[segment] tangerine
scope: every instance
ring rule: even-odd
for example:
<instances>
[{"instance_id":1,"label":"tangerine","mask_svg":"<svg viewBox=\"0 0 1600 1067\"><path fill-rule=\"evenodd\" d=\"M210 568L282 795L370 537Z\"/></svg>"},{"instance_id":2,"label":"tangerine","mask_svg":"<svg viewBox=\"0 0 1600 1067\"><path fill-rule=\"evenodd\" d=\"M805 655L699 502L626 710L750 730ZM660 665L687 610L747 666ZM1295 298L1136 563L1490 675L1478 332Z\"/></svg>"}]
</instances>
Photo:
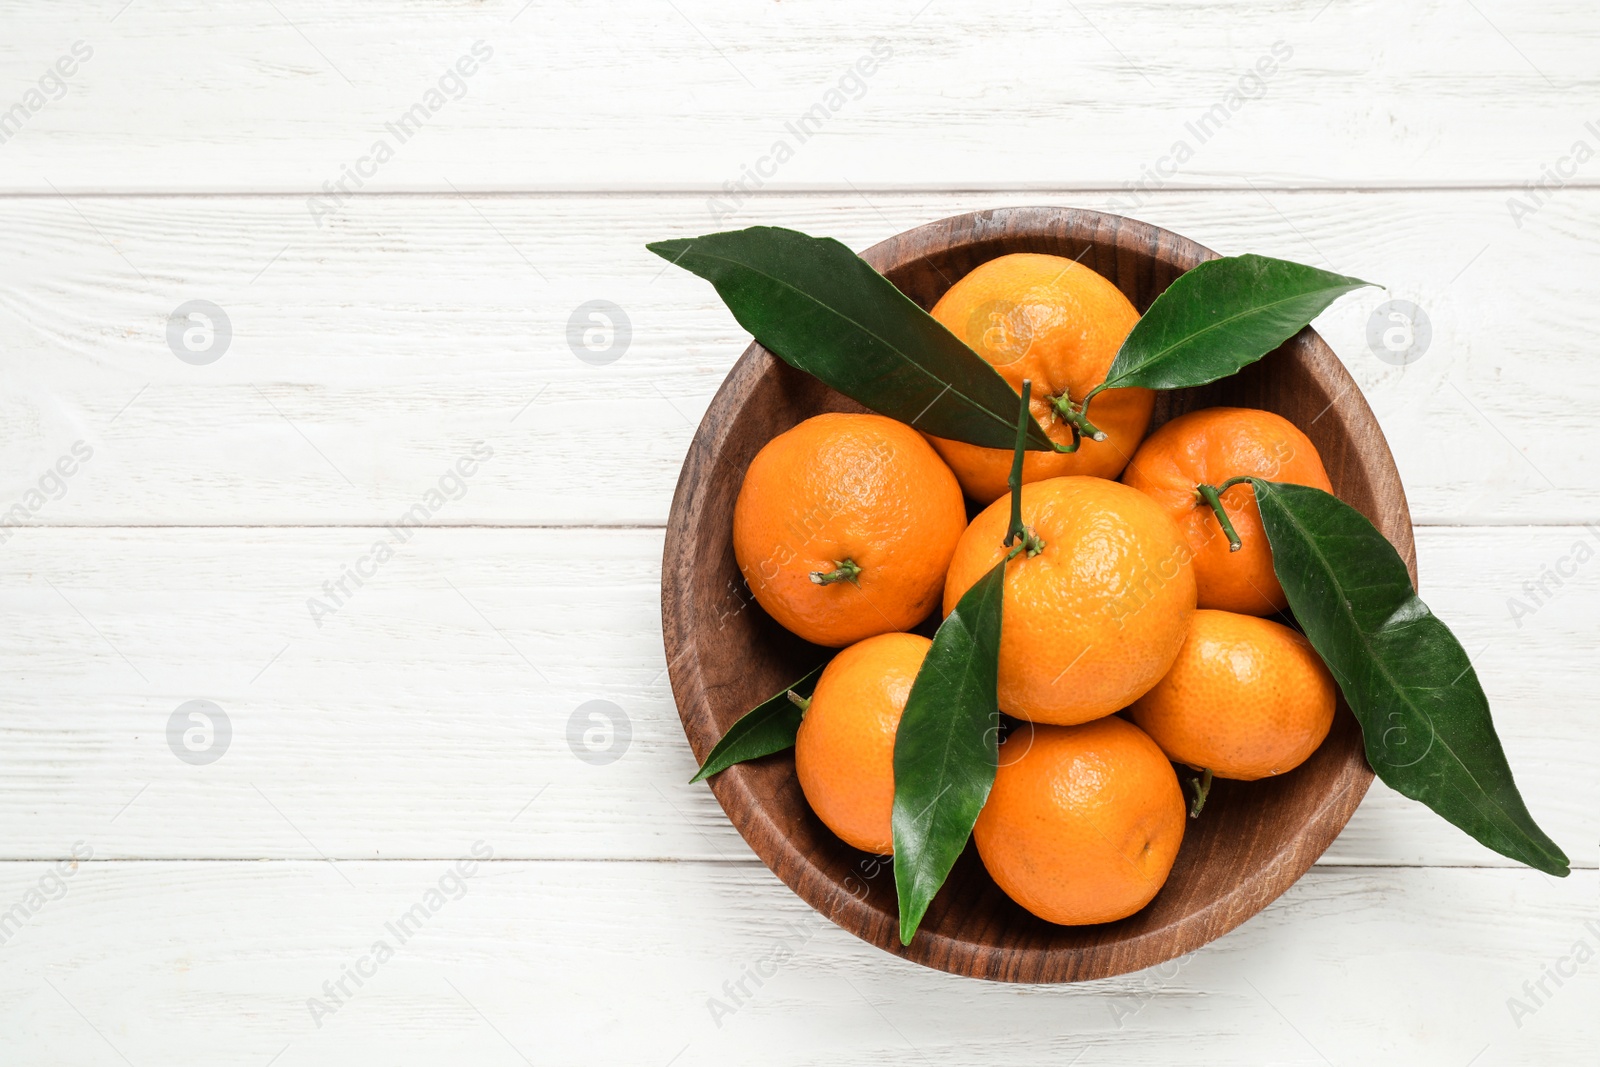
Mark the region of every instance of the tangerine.
<instances>
[{"instance_id":1,"label":"tangerine","mask_svg":"<svg viewBox=\"0 0 1600 1067\"><path fill-rule=\"evenodd\" d=\"M1174 519L1192 549L1199 607L1263 616L1284 610L1288 602L1273 569L1273 561L1252 486L1243 482L1220 491L1219 502L1237 534L1239 546L1235 551L1210 504L1199 493L1202 485L1216 490L1232 478L1253 477L1312 486L1329 492L1333 490L1316 448L1304 433L1280 415L1256 409L1218 407L1187 413L1163 425L1141 445L1123 475L1123 482L1154 498Z\"/></svg>"},{"instance_id":2,"label":"tangerine","mask_svg":"<svg viewBox=\"0 0 1600 1067\"><path fill-rule=\"evenodd\" d=\"M1130 718L1153 738L1170 759L1227 779L1253 780L1290 771L1306 760L1326 738L1334 716L1336 697L1335 681L1304 635L1269 619L1216 610L1197 610L1182 650L1167 675L1130 707Z\"/></svg>"},{"instance_id":3,"label":"tangerine","mask_svg":"<svg viewBox=\"0 0 1600 1067\"><path fill-rule=\"evenodd\" d=\"M1035 382L1029 409L1048 435L1061 445L1072 444L1072 427L1066 415L1105 378L1122 343L1140 315L1115 285L1092 269L1065 257L1018 252L987 261L954 283L930 313L995 368L1018 392L1025 378ZM1153 408L1154 392L1139 388L1107 390L1094 401L1094 425L1106 435L1103 441L1085 440L1074 453L1027 452L1024 463L1023 483L1069 474L1116 478L1144 436ZM1006 493L1013 452L930 437L969 497L984 505Z\"/></svg>"},{"instance_id":4,"label":"tangerine","mask_svg":"<svg viewBox=\"0 0 1600 1067\"><path fill-rule=\"evenodd\" d=\"M839 652L822 672L801 722L795 744L796 773L807 801L824 824L848 844L868 852L890 854L893 849L892 818L894 791L893 757L896 732L912 686L932 641L911 633L886 633L862 640Z\"/></svg>"},{"instance_id":5,"label":"tangerine","mask_svg":"<svg viewBox=\"0 0 1600 1067\"><path fill-rule=\"evenodd\" d=\"M1184 797L1175 770L1155 742L1130 722L1114 716L1075 726L1023 725L1003 740L995 782L973 830L980 857L995 882L1017 903L1048 922L1072 925L1111 922L1144 908L1164 884L1179 850L1187 822Z\"/></svg>"},{"instance_id":6,"label":"tangerine","mask_svg":"<svg viewBox=\"0 0 1600 1067\"><path fill-rule=\"evenodd\" d=\"M746 473L734 508L733 545L737 563L756 600L780 624L809 642L842 648L871 635L910 629L937 607L945 571L967 520L958 481L926 440L907 425L879 415L828 413L810 418L769 441L756 455Z\"/></svg>"},{"instance_id":7,"label":"tangerine","mask_svg":"<svg viewBox=\"0 0 1600 1067\"><path fill-rule=\"evenodd\" d=\"M1032 538L1029 549L1007 563L1003 590L998 687L999 709L1032 721L1067 725L1088 721L1120 710L1157 683L1179 653L1195 606L1195 582L1186 542L1167 514L1150 498L1119 483L1098 478L1069 476L1031 483L1023 488L1020 515ZM1009 551L1003 543L1010 523L1009 493L978 514L962 536L950 564L944 595L944 613Z\"/></svg>"}]
</instances>

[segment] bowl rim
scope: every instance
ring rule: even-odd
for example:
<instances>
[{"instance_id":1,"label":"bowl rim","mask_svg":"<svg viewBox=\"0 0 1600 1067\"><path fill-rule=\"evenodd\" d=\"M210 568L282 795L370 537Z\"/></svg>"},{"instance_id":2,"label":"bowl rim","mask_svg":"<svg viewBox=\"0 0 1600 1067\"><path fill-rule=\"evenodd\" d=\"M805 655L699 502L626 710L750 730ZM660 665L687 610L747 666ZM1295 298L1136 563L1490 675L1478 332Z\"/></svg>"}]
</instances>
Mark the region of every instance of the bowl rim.
<instances>
[{"instance_id":1,"label":"bowl rim","mask_svg":"<svg viewBox=\"0 0 1600 1067\"><path fill-rule=\"evenodd\" d=\"M790 840L738 764L707 781L728 818L767 867L818 912L848 932L896 956L959 976L1043 984L1111 977L1168 961L1211 942L1260 912L1308 871L1347 824L1375 776L1359 749L1340 769L1339 783L1271 859L1198 908L1162 927L1072 950L1035 946L1009 947L1006 966L996 967L996 947L923 929L908 946L900 944L897 932ZM690 471L705 468L726 445L737 414L778 358L752 340L720 386L695 433L679 477L666 528L661 579L663 636L668 674L682 724L698 764L718 737L706 696L707 686L688 613L680 609L680 588L686 588L693 521L706 501L708 479L691 478ZM1103 240L1124 232L1163 250L1164 258L1185 270L1219 255L1194 241L1150 223L1088 209L1042 206L980 210L935 220L896 234L859 254L885 275L927 255L931 246L944 251L1000 237ZM1400 506L1372 519L1400 553L1417 583L1415 547L1407 500L1389 446L1360 388L1323 339L1308 327L1295 338L1314 373L1337 388L1334 403L1366 442L1353 461L1376 484L1392 484Z\"/></svg>"}]
</instances>

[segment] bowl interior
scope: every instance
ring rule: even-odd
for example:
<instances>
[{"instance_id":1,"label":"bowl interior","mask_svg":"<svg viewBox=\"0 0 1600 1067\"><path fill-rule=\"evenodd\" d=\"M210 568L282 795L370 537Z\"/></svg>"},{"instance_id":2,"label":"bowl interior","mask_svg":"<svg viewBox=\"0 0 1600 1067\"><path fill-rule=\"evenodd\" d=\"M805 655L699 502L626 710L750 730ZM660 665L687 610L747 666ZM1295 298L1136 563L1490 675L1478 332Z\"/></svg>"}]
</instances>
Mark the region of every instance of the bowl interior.
<instances>
[{"instance_id":1,"label":"bowl interior","mask_svg":"<svg viewBox=\"0 0 1600 1067\"><path fill-rule=\"evenodd\" d=\"M757 855L805 900L845 929L894 954L957 974L1011 981L1054 982L1104 977L1160 963L1209 942L1264 908L1308 868L1344 826L1371 781L1357 725L1342 701L1328 741L1303 765L1285 776L1253 783L1217 781L1202 818L1191 823L1168 881L1149 907L1120 922L1084 927L1058 927L1033 917L994 886L970 844L909 947L898 943L894 880L890 863L844 845L814 817L797 784L790 752L739 765L711 779L714 794ZM756 605L736 566L731 541L732 508L744 471L758 449L775 435L821 411L863 409L753 343L733 369L704 418L685 462L669 521L663 567L663 623L671 680L687 736L699 761L737 717L823 660L829 653L786 633ZM1079 260L1112 280L1142 312L1177 275L1214 254L1189 240L1147 224L1090 211L1032 207L975 213L931 223L886 240L862 255L917 302L930 308L951 284L981 262L1013 251L1046 252ZM1385 440L1355 383L1319 337L1309 328L1239 375L1202 388L1162 394L1152 427L1184 411L1223 404L1272 409L1300 427L1316 443L1338 495L1368 516L1397 547L1415 576L1414 548L1405 497Z\"/></svg>"}]
</instances>

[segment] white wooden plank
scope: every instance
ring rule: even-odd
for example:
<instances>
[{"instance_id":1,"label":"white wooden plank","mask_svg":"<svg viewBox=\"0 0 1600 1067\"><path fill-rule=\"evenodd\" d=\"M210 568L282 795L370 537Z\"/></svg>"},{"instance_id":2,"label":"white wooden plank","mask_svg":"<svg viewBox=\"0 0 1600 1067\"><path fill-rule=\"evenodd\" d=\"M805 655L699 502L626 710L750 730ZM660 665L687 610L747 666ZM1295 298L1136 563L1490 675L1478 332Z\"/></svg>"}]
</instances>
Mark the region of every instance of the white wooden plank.
<instances>
[{"instance_id":1,"label":"white wooden plank","mask_svg":"<svg viewBox=\"0 0 1600 1067\"><path fill-rule=\"evenodd\" d=\"M524 858L699 859L749 855L706 787L685 785L694 768L665 676L658 598L659 530L421 530L318 628L306 605L385 534L364 529L31 529L17 532L0 553L0 669L10 681L0 722L0 814L7 858L54 858L79 837L93 842L102 857L184 858L313 857L387 858L447 856L462 840L490 835L503 856ZM1525 617L1513 619L1507 601L1564 557L1587 531L1567 528L1426 529L1419 539L1424 592L1474 656L1530 808L1579 865L1597 865L1600 742L1592 728L1592 635L1600 618L1600 567L1589 561ZM1337 864L1509 864L1417 805L1376 786L1325 860ZM203 698L224 709L232 738L215 763L189 765L169 746L168 721L182 704ZM606 700L628 736L583 733L596 724L580 706ZM616 744L616 760L596 763L584 757Z\"/></svg>"},{"instance_id":2,"label":"white wooden plank","mask_svg":"<svg viewBox=\"0 0 1600 1067\"><path fill-rule=\"evenodd\" d=\"M10 681L0 719L0 1016L8 1062L83 1064L1150 1062L1212 1054L1234 1062L1588 1063L1600 1034L1600 917L1594 909L1600 803L1589 689L1597 608L1588 523L1600 518L1592 338L1600 117L1591 106L1598 21L1579 6L1302 0L1287 6L1096 0L990 9L908 0L867 8L832 0L763 5L394 0L380 7L102 0L68 9L0 0L0 227L0 664ZM1392 441L1419 522L1424 593L1474 653L1530 807L1583 869L1563 883L1509 864L1379 785L1321 863L1267 913L1176 967L1059 990L959 981L885 957L821 920L754 861L692 769L663 672L657 601L662 522L690 430L746 340L705 287L642 252L644 240L766 221L833 234L859 248L907 226L973 208L1032 202L1079 204L1147 217L1221 249L1301 258L1387 284L1344 302L1318 323L1365 389ZM308 1009L405 911L439 886L454 898L319 1027ZM1365 339L1370 314L1390 296L1418 302L1432 319L1432 348L1404 369L1381 362ZM632 320L632 343L614 364L585 364L567 342L569 315L589 300L616 301ZM215 364L182 363L167 345L168 316L192 299L225 307L234 338ZM167 734L175 708L199 698L226 708L232 738L218 761L181 760ZM569 722L591 700L611 701L629 739L614 762L585 761ZM388 535L403 543L319 628L305 603ZM496 857L461 883L439 881L480 840ZM781 951L777 974L739 999L725 987ZM421 502L429 528L400 538L380 529ZM826 94L877 46L874 70L835 101ZM1258 99L1226 99L1269 56ZM390 125L416 104L421 130L403 138ZM818 104L821 129L802 138L790 126ZM382 140L395 155L354 177ZM53 857L94 854L65 874ZM441 83L474 50L475 71Z\"/></svg>"},{"instance_id":3,"label":"white wooden plank","mask_svg":"<svg viewBox=\"0 0 1600 1067\"><path fill-rule=\"evenodd\" d=\"M1168 183L1393 184L1531 181L1588 133L1596 29L1588 9L1572 1L1520 7L1504 0L1451 4L1302 0L1286 5L1227 4L1202 18L1185 2L1020 4L1005 11L905 0L861 9L842 0L759 6L637 0L607 4L603 18L581 2L398 2L359 9L294 0L236 8L156 0L101 0L64 15L52 6L6 3L2 108L24 107L10 132L0 190L319 191L389 142L393 158L364 166L360 190L694 187L713 191L749 172L771 187L1121 187L1163 168ZM77 40L93 51L59 90L49 73ZM440 83L479 40L492 54L468 78ZM404 140L387 128L418 103L431 105L418 133ZM876 44L881 62L867 78L855 77ZM804 137L790 130L817 108ZM1167 163L1180 141L1193 156Z\"/></svg>"},{"instance_id":4,"label":"white wooden plank","mask_svg":"<svg viewBox=\"0 0 1600 1067\"><path fill-rule=\"evenodd\" d=\"M1592 873L1561 884L1530 871L1315 870L1253 921L1187 958L1135 974L1081 985L1025 987L958 978L908 964L868 946L821 919L760 865L486 862L459 879L450 860L382 863L82 863L4 945L0 1014L15 1061L44 1064L420 1064L917 1063L1126 1064L1178 1060L1201 1048L1224 1062L1466 1064L1586 1063L1600 1037L1600 941ZM0 864L0 901L24 900L51 872L47 864ZM438 906L402 942L388 927L433 892ZM1533 1005L1523 984L1545 982L1533 1012L1512 1016L1511 998ZM322 986L344 979L346 993L337 1004ZM335 1009L313 1020L312 997ZM1567 972L1559 986L1544 974L1559 965ZM342 977L360 966L361 985ZM393 951L376 962L379 940ZM747 968L767 972L757 986Z\"/></svg>"},{"instance_id":5,"label":"white wooden plank","mask_svg":"<svg viewBox=\"0 0 1600 1067\"><path fill-rule=\"evenodd\" d=\"M495 450L465 493L428 521L448 524L663 523L691 431L746 339L706 284L643 251L646 240L715 229L699 197L367 198L318 230L296 198L0 199L10 250L0 261L0 351L9 384L0 406L0 514L44 524L388 523L407 510L478 440ZM1161 193L1138 213L1231 253L1250 250L1329 265L1388 285L1344 299L1318 323L1369 397L1387 431L1420 523L1582 522L1599 517L1600 395L1587 340L1600 330L1592 289L1600 269L1594 226L1600 191L1569 190L1517 229L1498 192L1322 193ZM1039 200L1104 207L1103 197L987 194L768 196L730 223L773 222L840 236L857 248L921 222L980 207ZM1409 367L1382 362L1367 342L1368 319L1391 297L1417 302L1431 319L1432 346ZM196 298L219 303L231 321L232 343L214 364L180 362L168 345L169 315ZM595 367L568 346L568 318L596 298L620 304L631 322L631 344L615 362ZM48 472L81 439L94 456L60 488Z\"/></svg>"}]
</instances>

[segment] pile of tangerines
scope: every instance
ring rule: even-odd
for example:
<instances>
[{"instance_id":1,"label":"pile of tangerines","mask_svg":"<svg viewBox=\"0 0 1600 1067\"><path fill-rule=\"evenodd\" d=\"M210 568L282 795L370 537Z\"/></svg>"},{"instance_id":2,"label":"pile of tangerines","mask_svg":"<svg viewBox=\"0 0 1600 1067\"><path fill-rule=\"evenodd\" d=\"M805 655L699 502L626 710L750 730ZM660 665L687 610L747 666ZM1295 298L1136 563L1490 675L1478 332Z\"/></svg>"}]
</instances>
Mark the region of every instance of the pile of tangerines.
<instances>
[{"instance_id":1,"label":"pile of tangerines","mask_svg":"<svg viewBox=\"0 0 1600 1067\"><path fill-rule=\"evenodd\" d=\"M973 831L977 849L992 878L1022 907L1055 924L1090 924L1122 919L1147 905L1163 884L1213 777L1251 781L1290 771L1309 757L1328 734L1335 708L1335 681L1303 635L1273 617L1286 608L1250 484L1229 481L1253 476L1331 489L1319 455L1305 434L1275 413L1216 407L1176 417L1145 439L1155 399L1149 389L1109 389L1096 400L1095 425L1103 436L1070 453L1027 453L1020 506L1026 549L1005 565L997 706L1009 718L993 787ZM804 713L794 748L799 783L816 816L846 843L872 853L891 854L896 727L931 640L914 632L938 607L945 613L1008 552L1011 453L922 435L903 423L879 415L832 413L810 418L767 443L746 472L735 509L733 538L738 564L757 601L780 624L807 641L840 650L823 671ZM1069 443L1076 402L1102 382L1139 314L1110 280L1062 256L1017 253L986 262L952 286L931 313L1018 388L1031 381L1031 412L1053 439ZM1174 763L1194 770L1189 800ZM969 523L965 496L982 508Z\"/></svg>"}]
</instances>

